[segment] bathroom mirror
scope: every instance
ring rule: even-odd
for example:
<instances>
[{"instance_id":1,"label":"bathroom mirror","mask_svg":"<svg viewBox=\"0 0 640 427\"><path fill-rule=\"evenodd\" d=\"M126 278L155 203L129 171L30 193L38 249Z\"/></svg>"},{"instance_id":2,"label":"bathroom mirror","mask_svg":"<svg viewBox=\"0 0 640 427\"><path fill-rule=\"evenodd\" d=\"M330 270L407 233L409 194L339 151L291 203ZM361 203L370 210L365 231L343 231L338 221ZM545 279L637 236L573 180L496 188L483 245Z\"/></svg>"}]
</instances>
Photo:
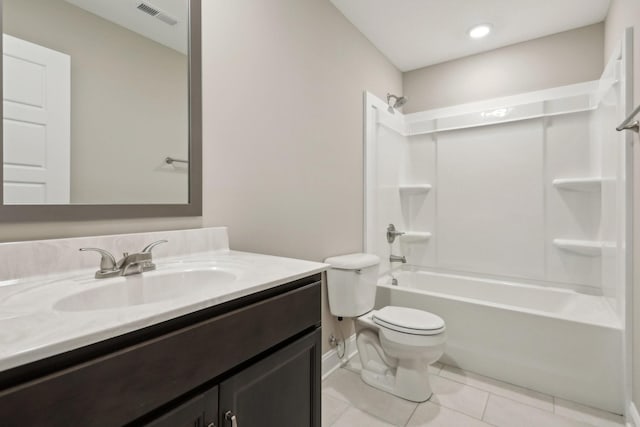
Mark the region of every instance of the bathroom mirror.
<instances>
[{"instance_id":1,"label":"bathroom mirror","mask_svg":"<svg viewBox=\"0 0 640 427\"><path fill-rule=\"evenodd\" d=\"M201 81L200 0L1 0L3 44L2 67L3 123L0 178L2 177L0 217L3 221L113 218L117 217L194 216L201 214Z\"/></svg>"}]
</instances>

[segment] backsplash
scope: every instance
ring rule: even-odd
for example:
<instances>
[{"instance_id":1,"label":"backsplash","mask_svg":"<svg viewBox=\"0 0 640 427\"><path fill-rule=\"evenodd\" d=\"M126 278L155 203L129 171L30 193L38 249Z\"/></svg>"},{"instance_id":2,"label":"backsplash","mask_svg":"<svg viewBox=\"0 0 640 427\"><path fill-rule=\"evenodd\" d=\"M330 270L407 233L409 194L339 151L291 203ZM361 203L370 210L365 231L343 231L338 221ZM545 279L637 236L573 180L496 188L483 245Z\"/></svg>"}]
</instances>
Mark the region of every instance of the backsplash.
<instances>
[{"instance_id":1,"label":"backsplash","mask_svg":"<svg viewBox=\"0 0 640 427\"><path fill-rule=\"evenodd\" d=\"M98 267L100 259L99 254L78 252L81 247L96 247L109 251L118 259L125 252L133 253L141 251L147 244L164 239L169 240L167 244L160 245L153 250L154 256L157 259L208 252L229 250L227 227L214 227L198 229L127 234L20 242L0 243L0 282L28 277L57 274L72 271Z\"/></svg>"}]
</instances>

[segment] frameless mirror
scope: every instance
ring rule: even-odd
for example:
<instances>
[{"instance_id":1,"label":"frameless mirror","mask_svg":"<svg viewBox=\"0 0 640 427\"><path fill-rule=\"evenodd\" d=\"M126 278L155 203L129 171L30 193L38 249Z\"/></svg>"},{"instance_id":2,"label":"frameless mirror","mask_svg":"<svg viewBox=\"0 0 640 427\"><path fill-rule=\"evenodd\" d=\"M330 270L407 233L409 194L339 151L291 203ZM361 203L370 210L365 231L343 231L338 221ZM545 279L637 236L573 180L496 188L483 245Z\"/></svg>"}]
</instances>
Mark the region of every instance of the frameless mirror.
<instances>
[{"instance_id":1,"label":"frameless mirror","mask_svg":"<svg viewBox=\"0 0 640 427\"><path fill-rule=\"evenodd\" d=\"M34 209L44 206L44 211L63 217L82 217L93 212L102 216L152 216L200 214L200 164L200 2L195 0L2 0L3 52L2 58L3 86L2 214L3 219L39 218Z\"/></svg>"}]
</instances>

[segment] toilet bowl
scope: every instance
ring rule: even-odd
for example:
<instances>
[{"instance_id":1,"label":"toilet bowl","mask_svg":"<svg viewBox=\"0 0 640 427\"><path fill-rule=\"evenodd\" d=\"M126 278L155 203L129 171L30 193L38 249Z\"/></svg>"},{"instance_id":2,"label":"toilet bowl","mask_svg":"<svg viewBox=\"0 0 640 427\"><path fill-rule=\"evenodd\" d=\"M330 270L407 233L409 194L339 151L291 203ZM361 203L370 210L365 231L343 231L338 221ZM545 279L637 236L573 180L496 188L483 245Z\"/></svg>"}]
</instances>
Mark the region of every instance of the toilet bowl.
<instances>
[{"instance_id":1,"label":"toilet bowl","mask_svg":"<svg viewBox=\"0 0 640 427\"><path fill-rule=\"evenodd\" d=\"M334 316L355 318L356 336L359 357L362 365L361 376L364 382L371 386L411 401L420 402L428 400L432 394L428 373L428 366L436 362L443 354L446 340L444 319L429 312L403 307L389 306L374 310L379 260L378 256L367 254L352 254L329 258L324 261L332 266L327 275L327 281L330 310Z\"/></svg>"},{"instance_id":2,"label":"toilet bowl","mask_svg":"<svg viewBox=\"0 0 640 427\"><path fill-rule=\"evenodd\" d=\"M356 319L356 341L362 366L361 377L369 385L411 401L420 402L428 400L432 394L428 373L428 366L436 362L443 355L446 338L444 320L430 313L401 307L388 306L376 311L372 311ZM405 316L421 317L422 313L430 323L424 323L423 329L417 329L415 323L408 325L405 321ZM389 324L380 318L389 319L389 313L393 313L395 324Z\"/></svg>"}]
</instances>

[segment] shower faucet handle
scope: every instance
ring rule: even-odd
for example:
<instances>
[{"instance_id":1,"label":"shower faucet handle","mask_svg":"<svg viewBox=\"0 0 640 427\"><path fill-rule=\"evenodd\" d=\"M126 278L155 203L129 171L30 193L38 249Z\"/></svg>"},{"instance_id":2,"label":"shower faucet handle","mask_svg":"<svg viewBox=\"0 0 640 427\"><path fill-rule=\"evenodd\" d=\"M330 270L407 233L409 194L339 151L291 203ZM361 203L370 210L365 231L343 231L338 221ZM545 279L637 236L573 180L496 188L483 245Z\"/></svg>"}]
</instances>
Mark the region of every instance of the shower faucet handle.
<instances>
[{"instance_id":1,"label":"shower faucet handle","mask_svg":"<svg viewBox=\"0 0 640 427\"><path fill-rule=\"evenodd\" d=\"M387 228L387 239L388 243L392 244L395 241L396 237L406 234L403 232L397 231L394 224L390 224Z\"/></svg>"}]
</instances>

